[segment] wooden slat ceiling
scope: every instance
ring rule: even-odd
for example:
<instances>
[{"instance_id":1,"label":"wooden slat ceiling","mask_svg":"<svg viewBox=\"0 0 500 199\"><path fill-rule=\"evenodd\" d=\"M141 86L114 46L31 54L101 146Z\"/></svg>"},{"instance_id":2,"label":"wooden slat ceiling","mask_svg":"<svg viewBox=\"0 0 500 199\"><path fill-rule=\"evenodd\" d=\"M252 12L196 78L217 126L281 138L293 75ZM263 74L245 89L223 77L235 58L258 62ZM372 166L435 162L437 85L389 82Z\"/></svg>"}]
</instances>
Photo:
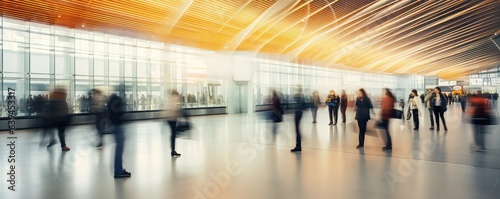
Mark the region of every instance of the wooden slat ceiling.
<instances>
[{"instance_id":1,"label":"wooden slat ceiling","mask_svg":"<svg viewBox=\"0 0 500 199\"><path fill-rule=\"evenodd\" d=\"M436 75L446 79L456 78L498 65L500 61L500 52L489 38L500 29L500 1L495 0L473 1L383 1L361 0L2 0L1 5L1 15L8 17L81 29L86 29L137 37L150 36L168 43L181 42L185 45L214 50L247 51L284 54L298 60L319 63L324 66L329 67L344 65L362 70L371 70L394 73L414 73L424 75Z\"/></svg>"}]
</instances>

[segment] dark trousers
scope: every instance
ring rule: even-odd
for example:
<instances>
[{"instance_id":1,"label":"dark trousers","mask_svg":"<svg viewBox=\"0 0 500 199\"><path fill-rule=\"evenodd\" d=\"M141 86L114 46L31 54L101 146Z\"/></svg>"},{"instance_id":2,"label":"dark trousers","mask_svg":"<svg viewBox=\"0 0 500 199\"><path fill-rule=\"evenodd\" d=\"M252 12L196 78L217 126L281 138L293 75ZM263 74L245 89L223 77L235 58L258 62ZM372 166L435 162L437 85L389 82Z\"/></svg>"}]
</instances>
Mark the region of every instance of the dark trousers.
<instances>
[{"instance_id":1,"label":"dark trousers","mask_svg":"<svg viewBox=\"0 0 500 199\"><path fill-rule=\"evenodd\" d=\"M392 141L389 131L389 120L381 120L382 124L382 127L386 134L386 146L391 147L392 147Z\"/></svg>"},{"instance_id":2,"label":"dark trousers","mask_svg":"<svg viewBox=\"0 0 500 199\"><path fill-rule=\"evenodd\" d=\"M365 135L366 131L367 125L368 120L356 120L358 121L359 133L359 146L364 146Z\"/></svg>"},{"instance_id":3,"label":"dark trousers","mask_svg":"<svg viewBox=\"0 0 500 199\"><path fill-rule=\"evenodd\" d=\"M414 128L418 129L419 127L419 116L418 109L412 109L413 118L414 124Z\"/></svg>"},{"instance_id":4,"label":"dark trousers","mask_svg":"<svg viewBox=\"0 0 500 199\"><path fill-rule=\"evenodd\" d=\"M444 116L444 111L442 111L440 106L435 106L434 109L433 109L436 122L437 128L440 128L440 124L439 120L441 116L441 118L442 122L445 128L447 127L446 124Z\"/></svg>"},{"instance_id":5,"label":"dark trousers","mask_svg":"<svg viewBox=\"0 0 500 199\"><path fill-rule=\"evenodd\" d=\"M336 124L337 122L338 115L338 111L339 107L337 106L328 106L328 110L329 114L330 123L332 123ZM333 114L333 115L335 122L333 122L332 117L332 112Z\"/></svg>"},{"instance_id":6,"label":"dark trousers","mask_svg":"<svg viewBox=\"0 0 500 199\"><path fill-rule=\"evenodd\" d=\"M121 125L117 124L119 125L114 125L113 133L114 135L116 144L114 162L114 170L115 174L119 174L123 173L123 165L122 167L123 160L123 156L125 140L125 136L122 125Z\"/></svg>"},{"instance_id":7,"label":"dark trousers","mask_svg":"<svg viewBox=\"0 0 500 199\"><path fill-rule=\"evenodd\" d=\"M341 106L340 111L341 109L342 119L342 123L345 123L346 121L346 112L347 106Z\"/></svg>"},{"instance_id":8,"label":"dark trousers","mask_svg":"<svg viewBox=\"0 0 500 199\"><path fill-rule=\"evenodd\" d=\"M432 108L428 108L429 113L430 117L431 128L432 127L434 127L434 120L433 109Z\"/></svg>"},{"instance_id":9,"label":"dark trousers","mask_svg":"<svg viewBox=\"0 0 500 199\"><path fill-rule=\"evenodd\" d=\"M106 120L107 119L105 114L104 112L100 112L95 114L95 119L94 124L96 128L97 132L98 140L99 140L99 144L102 144Z\"/></svg>"},{"instance_id":10,"label":"dark trousers","mask_svg":"<svg viewBox=\"0 0 500 199\"><path fill-rule=\"evenodd\" d=\"M462 100L461 103L461 107L463 112L465 112L466 106L466 101Z\"/></svg>"},{"instance_id":11,"label":"dark trousers","mask_svg":"<svg viewBox=\"0 0 500 199\"><path fill-rule=\"evenodd\" d=\"M58 133L58 137L62 148L63 147L66 146L65 139L65 131L66 125L65 125L61 123L53 123L47 120L44 121L48 123L50 123L45 127L44 131L43 136L44 139L49 133L50 139L50 144L51 146L54 142L55 144L55 137L54 133L51 132L54 128L57 129Z\"/></svg>"},{"instance_id":12,"label":"dark trousers","mask_svg":"<svg viewBox=\"0 0 500 199\"><path fill-rule=\"evenodd\" d=\"M313 119L314 123L316 121L318 108L317 106L313 106L311 109Z\"/></svg>"},{"instance_id":13,"label":"dark trousers","mask_svg":"<svg viewBox=\"0 0 500 199\"><path fill-rule=\"evenodd\" d=\"M473 127L474 142L477 148L485 149L485 126L483 125L474 124Z\"/></svg>"},{"instance_id":14,"label":"dark trousers","mask_svg":"<svg viewBox=\"0 0 500 199\"><path fill-rule=\"evenodd\" d=\"M295 114L295 125L296 141L296 147L294 148L301 149L301 136L300 127L300 123L302 116L302 112L300 111L296 111Z\"/></svg>"},{"instance_id":15,"label":"dark trousers","mask_svg":"<svg viewBox=\"0 0 500 199\"><path fill-rule=\"evenodd\" d=\"M177 121L175 120L168 120L168 123L170 127L171 133L170 141L171 147L171 152L175 152L176 151L175 148L175 143L177 132Z\"/></svg>"}]
</instances>

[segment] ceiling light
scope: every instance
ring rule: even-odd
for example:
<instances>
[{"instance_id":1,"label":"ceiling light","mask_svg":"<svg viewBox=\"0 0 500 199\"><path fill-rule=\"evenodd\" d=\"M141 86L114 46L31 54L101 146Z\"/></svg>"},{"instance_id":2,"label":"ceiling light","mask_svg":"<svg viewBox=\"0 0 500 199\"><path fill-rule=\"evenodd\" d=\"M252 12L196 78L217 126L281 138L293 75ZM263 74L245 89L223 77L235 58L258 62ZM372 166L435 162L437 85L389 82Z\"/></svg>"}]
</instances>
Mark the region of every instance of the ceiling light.
<instances>
[{"instance_id":1,"label":"ceiling light","mask_svg":"<svg viewBox=\"0 0 500 199\"><path fill-rule=\"evenodd\" d=\"M84 23L83 25L82 23L81 27L85 27Z\"/></svg>"},{"instance_id":2,"label":"ceiling light","mask_svg":"<svg viewBox=\"0 0 500 199\"><path fill-rule=\"evenodd\" d=\"M60 16L62 15L58 15L58 18L62 17Z\"/></svg>"}]
</instances>

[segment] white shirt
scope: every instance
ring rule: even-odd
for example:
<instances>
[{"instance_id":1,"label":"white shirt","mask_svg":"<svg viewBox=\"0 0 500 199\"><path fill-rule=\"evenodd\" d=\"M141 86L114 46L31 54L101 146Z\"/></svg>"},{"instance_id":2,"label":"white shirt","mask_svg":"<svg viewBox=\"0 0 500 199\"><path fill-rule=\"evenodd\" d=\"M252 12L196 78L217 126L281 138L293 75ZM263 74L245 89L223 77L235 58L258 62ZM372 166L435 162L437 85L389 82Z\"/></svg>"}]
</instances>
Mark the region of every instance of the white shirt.
<instances>
[{"instance_id":1,"label":"white shirt","mask_svg":"<svg viewBox=\"0 0 500 199\"><path fill-rule=\"evenodd\" d=\"M441 106L441 103L440 94L437 94L435 102L435 106Z\"/></svg>"}]
</instances>

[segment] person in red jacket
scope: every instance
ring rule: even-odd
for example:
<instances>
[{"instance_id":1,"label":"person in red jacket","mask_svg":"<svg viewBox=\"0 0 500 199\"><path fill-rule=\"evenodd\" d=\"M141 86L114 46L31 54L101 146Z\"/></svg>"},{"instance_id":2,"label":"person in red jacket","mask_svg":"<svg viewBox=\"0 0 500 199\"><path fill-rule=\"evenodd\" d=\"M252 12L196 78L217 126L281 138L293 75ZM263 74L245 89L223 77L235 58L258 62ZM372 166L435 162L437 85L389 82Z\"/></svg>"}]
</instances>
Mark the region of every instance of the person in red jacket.
<instances>
[{"instance_id":1,"label":"person in red jacket","mask_svg":"<svg viewBox=\"0 0 500 199\"><path fill-rule=\"evenodd\" d=\"M381 149L385 150L392 150L392 142L391 137L389 131L389 120L392 118L395 101L395 97L394 96L390 90L386 88L385 90L384 88L384 94L381 100L381 127L385 130L386 136L386 146Z\"/></svg>"}]
</instances>

